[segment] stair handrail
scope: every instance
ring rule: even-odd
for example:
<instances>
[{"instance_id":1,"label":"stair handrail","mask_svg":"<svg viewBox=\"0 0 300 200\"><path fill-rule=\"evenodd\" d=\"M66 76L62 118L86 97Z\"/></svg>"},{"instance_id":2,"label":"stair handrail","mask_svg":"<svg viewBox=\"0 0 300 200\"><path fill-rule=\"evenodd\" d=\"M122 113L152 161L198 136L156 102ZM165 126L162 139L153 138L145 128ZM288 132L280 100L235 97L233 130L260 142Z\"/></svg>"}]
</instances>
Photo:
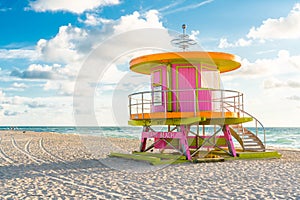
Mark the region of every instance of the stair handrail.
<instances>
[{"instance_id":1,"label":"stair handrail","mask_svg":"<svg viewBox=\"0 0 300 200\"><path fill-rule=\"evenodd\" d=\"M256 136L258 136L257 122L261 127L262 127L264 136L264 140L263 143L266 150L266 137L265 128L261 122L254 116L247 112L239 108L237 108L239 111L249 116L255 120Z\"/></svg>"}]
</instances>

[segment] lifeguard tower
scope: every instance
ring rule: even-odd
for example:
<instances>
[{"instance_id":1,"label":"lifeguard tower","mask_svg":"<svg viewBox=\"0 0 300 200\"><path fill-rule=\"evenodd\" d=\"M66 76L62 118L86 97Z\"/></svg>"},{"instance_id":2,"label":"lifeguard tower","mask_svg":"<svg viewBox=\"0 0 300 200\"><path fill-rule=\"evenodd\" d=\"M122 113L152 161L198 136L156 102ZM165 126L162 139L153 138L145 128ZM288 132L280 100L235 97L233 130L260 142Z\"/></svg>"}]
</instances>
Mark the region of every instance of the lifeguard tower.
<instances>
[{"instance_id":1,"label":"lifeguard tower","mask_svg":"<svg viewBox=\"0 0 300 200\"><path fill-rule=\"evenodd\" d=\"M226 90L221 88L220 74L229 72L238 69L241 65L232 54L217 52L193 51L187 51L189 46L196 43L186 33L186 26L182 25L183 33L176 39L172 40L173 44L179 47L183 51L177 52L169 52L146 55L135 58L130 61L130 69L134 72L150 76L151 84L151 90L132 94L129 95L129 112L130 116L129 125L138 126L142 126L140 152L152 151L156 149L161 152L167 149L180 152L188 160L204 149L217 149L227 153L230 156L237 157L236 144L241 151L265 151L265 134L264 127L255 117L244 111L244 100L243 95L240 91ZM243 123L250 122L251 120L255 125L251 131L243 127Z\"/></svg>"}]
</instances>

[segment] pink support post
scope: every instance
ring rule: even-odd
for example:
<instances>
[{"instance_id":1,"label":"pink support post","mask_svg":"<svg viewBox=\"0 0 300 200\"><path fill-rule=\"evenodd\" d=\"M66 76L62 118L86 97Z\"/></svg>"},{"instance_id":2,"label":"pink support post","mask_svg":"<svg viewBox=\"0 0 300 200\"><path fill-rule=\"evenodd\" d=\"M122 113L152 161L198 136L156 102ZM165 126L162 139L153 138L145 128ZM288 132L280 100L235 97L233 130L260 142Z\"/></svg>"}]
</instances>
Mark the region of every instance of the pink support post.
<instances>
[{"instance_id":1,"label":"pink support post","mask_svg":"<svg viewBox=\"0 0 300 200\"><path fill-rule=\"evenodd\" d=\"M181 144L184 155L186 156L188 160L191 160L191 156L188 143L187 138L188 132L188 128L186 126L182 125L180 127L182 135L182 137L180 139L180 144Z\"/></svg>"},{"instance_id":2,"label":"pink support post","mask_svg":"<svg viewBox=\"0 0 300 200\"><path fill-rule=\"evenodd\" d=\"M142 137L141 139L140 148L140 152L144 152L146 147L147 138L146 137ZM145 126L144 128L143 126L143 132L148 132L149 131L149 127Z\"/></svg>"},{"instance_id":3,"label":"pink support post","mask_svg":"<svg viewBox=\"0 0 300 200\"><path fill-rule=\"evenodd\" d=\"M236 157L236 152L233 142L229 127L229 125L224 125L223 128L223 132L228 145L229 152L233 155L232 156Z\"/></svg>"}]
</instances>

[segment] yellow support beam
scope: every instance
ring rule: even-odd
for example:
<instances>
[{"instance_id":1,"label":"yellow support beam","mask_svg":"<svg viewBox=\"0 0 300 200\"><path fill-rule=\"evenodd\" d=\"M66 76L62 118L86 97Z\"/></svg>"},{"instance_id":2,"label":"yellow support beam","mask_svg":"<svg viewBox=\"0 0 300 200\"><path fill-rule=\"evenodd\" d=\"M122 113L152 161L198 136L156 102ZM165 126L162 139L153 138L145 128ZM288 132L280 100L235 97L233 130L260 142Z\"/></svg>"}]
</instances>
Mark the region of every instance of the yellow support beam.
<instances>
[{"instance_id":1,"label":"yellow support beam","mask_svg":"<svg viewBox=\"0 0 300 200\"><path fill-rule=\"evenodd\" d=\"M202 122L206 120L206 118L200 117L193 117L189 118L182 118L160 119L146 119L132 120L128 121L128 125L137 126L143 126L160 125L185 125L198 123Z\"/></svg>"}]
</instances>

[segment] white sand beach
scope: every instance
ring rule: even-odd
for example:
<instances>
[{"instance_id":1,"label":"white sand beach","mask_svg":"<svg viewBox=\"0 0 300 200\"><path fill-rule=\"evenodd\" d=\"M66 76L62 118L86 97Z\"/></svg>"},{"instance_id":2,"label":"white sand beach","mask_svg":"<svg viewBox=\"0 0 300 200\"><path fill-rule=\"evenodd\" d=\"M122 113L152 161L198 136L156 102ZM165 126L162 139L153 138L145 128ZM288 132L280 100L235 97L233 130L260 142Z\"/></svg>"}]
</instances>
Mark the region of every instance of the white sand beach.
<instances>
[{"instance_id":1,"label":"white sand beach","mask_svg":"<svg viewBox=\"0 0 300 200\"><path fill-rule=\"evenodd\" d=\"M118 158L106 158L107 153L113 149L118 151L129 152L138 149L139 141L127 139L96 139L96 137L87 136L81 137L75 134L42 133L10 131L0 131L0 199L300 199L300 151L294 150L278 150L282 155L282 159L262 160L238 160L215 163L191 163L163 166L152 166L145 162L140 162Z\"/></svg>"}]
</instances>

